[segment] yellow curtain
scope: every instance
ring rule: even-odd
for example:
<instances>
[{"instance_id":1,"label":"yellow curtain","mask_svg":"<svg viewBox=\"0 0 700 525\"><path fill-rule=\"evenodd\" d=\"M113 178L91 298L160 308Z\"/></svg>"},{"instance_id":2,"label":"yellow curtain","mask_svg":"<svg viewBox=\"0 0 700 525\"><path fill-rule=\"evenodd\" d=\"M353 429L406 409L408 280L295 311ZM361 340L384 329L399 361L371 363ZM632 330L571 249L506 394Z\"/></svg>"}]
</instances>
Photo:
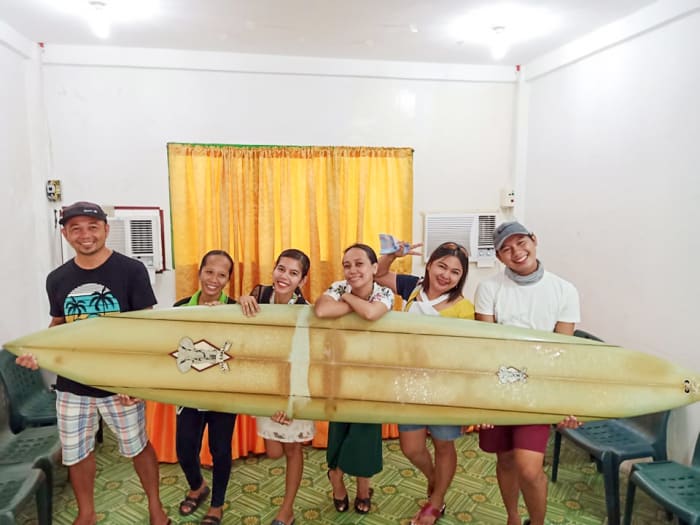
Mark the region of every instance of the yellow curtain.
<instances>
[{"instance_id":1,"label":"yellow curtain","mask_svg":"<svg viewBox=\"0 0 700 525\"><path fill-rule=\"evenodd\" d=\"M270 147L184 144L168 144L173 249L176 274L176 294L178 298L191 294L198 288L197 270L202 255L212 249L223 249L229 252L236 263L228 294L233 297L248 293L258 283L269 283L276 256L285 248L297 248L308 254L311 260L311 268L304 295L313 303L332 281L342 279L342 250L352 243L363 242L379 250L378 233L391 233L401 239L412 240L412 162L412 150L407 148L337 147ZM410 272L411 260L400 259L394 269L401 272Z\"/></svg>"}]
</instances>

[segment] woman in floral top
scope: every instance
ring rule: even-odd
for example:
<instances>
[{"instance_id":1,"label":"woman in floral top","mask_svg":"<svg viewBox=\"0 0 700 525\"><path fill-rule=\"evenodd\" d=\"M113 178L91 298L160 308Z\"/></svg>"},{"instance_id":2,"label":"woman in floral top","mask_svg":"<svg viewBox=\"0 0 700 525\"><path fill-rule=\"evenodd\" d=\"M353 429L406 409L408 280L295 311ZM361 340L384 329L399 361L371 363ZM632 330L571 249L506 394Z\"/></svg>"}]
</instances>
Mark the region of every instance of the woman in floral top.
<instances>
[{"instance_id":1,"label":"woman in floral top","mask_svg":"<svg viewBox=\"0 0 700 525\"><path fill-rule=\"evenodd\" d=\"M293 504L301 482L303 471L303 455L302 444L313 439L315 432L314 421L289 419L285 413L280 411L272 417L257 417L256 421L258 434L265 439L266 451L269 457L275 459L285 455L287 464L285 482L285 495L278 512L271 525L292 525L295 521L293 513ZM255 316L260 310L258 304L288 304L305 305L309 304L302 295L301 288L306 281L310 265L309 257L302 251L295 249L286 249L279 255L273 269L271 286L257 285L248 296L239 297L238 302L246 316Z\"/></svg>"},{"instance_id":2,"label":"woman in floral top","mask_svg":"<svg viewBox=\"0 0 700 525\"><path fill-rule=\"evenodd\" d=\"M334 506L338 512L346 512L349 507L349 498L343 479L344 472L357 477L357 488L354 503L355 511L363 515L370 511L372 492L370 485L370 477L382 470L381 424L347 423L331 422L329 428L328 446L327 450L328 476L332 486ZM377 256L372 248L363 244L354 244L345 250L343 258L343 268L345 280L334 282L318 300L314 308L316 315L323 318L336 318L354 312L366 320L376 320L392 309L394 295L392 291L374 282L374 276L377 270Z\"/></svg>"}]
</instances>

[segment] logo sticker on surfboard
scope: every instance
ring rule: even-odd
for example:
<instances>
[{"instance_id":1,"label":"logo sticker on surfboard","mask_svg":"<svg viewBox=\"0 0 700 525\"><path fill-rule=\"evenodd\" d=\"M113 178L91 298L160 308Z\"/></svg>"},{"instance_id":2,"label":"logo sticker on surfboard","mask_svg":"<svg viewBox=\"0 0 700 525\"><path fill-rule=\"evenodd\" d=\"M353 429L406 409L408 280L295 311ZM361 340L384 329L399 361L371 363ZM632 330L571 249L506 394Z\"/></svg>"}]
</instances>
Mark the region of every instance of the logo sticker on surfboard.
<instances>
[{"instance_id":1,"label":"logo sticker on surfboard","mask_svg":"<svg viewBox=\"0 0 700 525\"><path fill-rule=\"evenodd\" d=\"M214 366L219 365L222 372L230 371L227 362L231 357L227 352L230 348L231 344L227 342L220 348L205 340L199 340L195 342L190 337L183 337L179 342L178 349L170 354L172 356L176 358L178 368L182 373L186 373L192 368L201 372Z\"/></svg>"},{"instance_id":2,"label":"logo sticker on surfboard","mask_svg":"<svg viewBox=\"0 0 700 525\"><path fill-rule=\"evenodd\" d=\"M496 374L500 384L509 384L521 382L526 383L528 377L526 367L521 370L515 367L511 366L501 366Z\"/></svg>"}]
</instances>

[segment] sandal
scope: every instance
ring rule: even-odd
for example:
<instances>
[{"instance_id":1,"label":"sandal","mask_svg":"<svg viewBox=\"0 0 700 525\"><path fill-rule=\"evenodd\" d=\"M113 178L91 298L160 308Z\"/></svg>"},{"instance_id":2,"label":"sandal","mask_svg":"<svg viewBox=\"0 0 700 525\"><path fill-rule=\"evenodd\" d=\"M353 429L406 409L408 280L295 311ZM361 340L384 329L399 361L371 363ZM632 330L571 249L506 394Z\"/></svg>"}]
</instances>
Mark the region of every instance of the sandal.
<instances>
[{"instance_id":1,"label":"sandal","mask_svg":"<svg viewBox=\"0 0 700 525\"><path fill-rule=\"evenodd\" d=\"M371 487L369 490L369 496L366 498L362 498L356 497L354 501L354 508L356 513L363 514L367 514L371 509L371 499L375 490ZM363 509L362 506L366 507L366 509Z\"/></svg>"},{"instance_id":2,"label":"sandal","mask_svg":"<svg viewBox=\"0 0 700 525\"><path fill-rule=\"evenodd\" d=\"M197 497L186 495L184 500L181 501L179 505L179 514L183 516L188 516L194 513L210 494L210 490L209 486L205 486L205 487L200 493Z\"/></svg>"},{"instance_id":3,"label":"sandal","mask_svg":"<svg viewBox=\"0 0 700 525\"><path fill-rule=\"evenodd\" d=\"M431 503L429 502L422 506L416 517L410 521L411 525L416 525L416 519L420 520L423 517L429 516L434 518L433 524L437 523L438 520L442 517L444 513L445 505L440 509L433 507Z\"/></svg>"},{"instance_id":4,"label":"sandal","mask_svg":"<svg viewBox=\"0 0 700 525\"><path fill-rule=\"evenodd\" d=\"M201 520L200 525L219 525L223 519L216 516L211 515L207 515Z\"/></svg>"},{"instance_id":5,"label":"sandal","mask_svg":"<svg viewBox=\"0 0 700 525\"><path fill-rule=\"evenodd\" d=\"M332 488L332 497L334 506L337 512L341 513L346 512L349 508L349 498L347 492L343 499L336 499ZM327 476L330 483L330 472L331 472L330 468L327 472Z\"/></svg>"},{"instance_id":6,"label":"sandal","mask_svg":"<svg viewBox=\"0 0 700 525\"><path fill-rule=\"evenodd\" d=\"M288 523L290 524L286 524L280 520L276 519L272 521L270 525L294 525L295 523L295 519L293 518L291 522Z\"/></svg>"}]
</instances>

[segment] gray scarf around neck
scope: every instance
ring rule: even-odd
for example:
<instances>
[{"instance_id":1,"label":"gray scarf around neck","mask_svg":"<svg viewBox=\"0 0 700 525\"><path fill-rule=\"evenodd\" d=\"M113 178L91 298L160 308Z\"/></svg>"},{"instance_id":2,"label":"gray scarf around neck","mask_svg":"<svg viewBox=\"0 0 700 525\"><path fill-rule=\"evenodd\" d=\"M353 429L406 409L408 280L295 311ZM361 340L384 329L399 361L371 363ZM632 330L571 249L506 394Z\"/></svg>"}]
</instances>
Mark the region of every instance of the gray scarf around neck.
<instances>
[{"instance_id":1,"label":"gray scarf around neck","mask_svg":"<svg viewBox=\"0 0 700 525\"><path fill-rule=\"evenodd\" d=\"M521 275L514 272L508 267L505 268L505 275L517 284L522 286L529 285L539 282L542 278L544 274L544 268L542 263L537 259L537 269L530 274L526 275Z\"/></svg>"}]
</instances>

